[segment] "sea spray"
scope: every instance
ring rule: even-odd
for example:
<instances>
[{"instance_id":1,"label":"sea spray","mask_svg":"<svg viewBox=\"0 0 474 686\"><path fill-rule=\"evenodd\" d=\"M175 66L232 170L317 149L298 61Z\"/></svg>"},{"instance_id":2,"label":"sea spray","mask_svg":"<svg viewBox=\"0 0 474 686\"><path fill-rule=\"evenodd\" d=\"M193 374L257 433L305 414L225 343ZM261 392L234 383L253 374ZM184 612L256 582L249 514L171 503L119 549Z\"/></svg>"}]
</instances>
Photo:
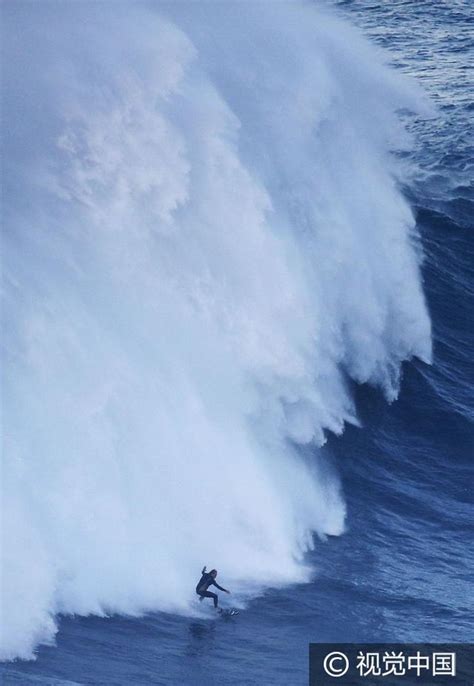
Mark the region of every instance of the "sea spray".
<instances>
[{"instance_id":1,"label":"sea spray","mask_svg":"<svg viewBox=\"0 0 474 686\"><path fill-rule=\"evenodd\" d=\"M15 3L3 8L5 25L4 116L10 131L4 142L4 360L3 569L2 586L3 658L31 657L36 644L53 639L56 613L137 613L151 609L189 613L196 577L204 562L215 566L235 584L275 585L309 578L303 559L313 536L342 533L345 510L337 477L318 452L326 431L341 432L345 422L358 422L349 387L350 380L378 385L390 399L396 397L401 362L414 356L430 359L430 331L413 244L413 218L397 184L397 164L389 152L408 144L395 111L425 106L415 89L381 65L380 56L351 29L309 6L296 4L180 3L157 5Z\"/></svg>"}]
</instances>

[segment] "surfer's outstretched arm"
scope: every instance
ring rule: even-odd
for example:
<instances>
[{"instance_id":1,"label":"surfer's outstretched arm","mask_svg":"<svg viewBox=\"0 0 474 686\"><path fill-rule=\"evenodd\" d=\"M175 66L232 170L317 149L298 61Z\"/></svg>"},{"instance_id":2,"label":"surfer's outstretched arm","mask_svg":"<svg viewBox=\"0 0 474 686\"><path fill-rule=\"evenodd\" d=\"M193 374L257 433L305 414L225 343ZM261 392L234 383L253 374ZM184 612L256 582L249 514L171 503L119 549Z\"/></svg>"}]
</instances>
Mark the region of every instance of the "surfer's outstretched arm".
<instances>
[{"instance_id":1,"label":"surfer's outstretched arm","mask_svg":"<svg viewBox=\"0 0 474 686\"><path fill-rule=\"evenodd\" d=\"M227 593L230 593L230 591L222 587L215 581L212 581L213 585L217 587L220 590Z\"/></svg>"},{"instance_id":2,"label":"surfer's outstretched arm","mask_svg":"<svg viewBox=\"0 0 474 686\"><path fill-rule=\"evenodd\" d=\"M202 575L205 574L206 570L206 565L204 565L204 566L201 573Z\"/></svg>"}]
</instances>

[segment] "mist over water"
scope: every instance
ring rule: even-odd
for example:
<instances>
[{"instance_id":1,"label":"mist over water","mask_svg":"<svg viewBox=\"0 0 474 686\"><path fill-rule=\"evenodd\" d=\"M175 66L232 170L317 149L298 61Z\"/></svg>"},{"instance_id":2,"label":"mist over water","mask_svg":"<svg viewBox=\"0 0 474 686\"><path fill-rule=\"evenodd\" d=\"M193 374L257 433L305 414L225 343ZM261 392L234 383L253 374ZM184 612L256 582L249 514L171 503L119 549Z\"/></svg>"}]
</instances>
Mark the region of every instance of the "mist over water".
<instances>
[{"instance_id":1,"label":"mist over water","mask_svg":"<svg viewBox=\"0 0 474 686\"><path fill-rule=\"evenodd\" d=\"M191 613L197 574L204 563L215 565L235 590L307 580L311 573L303 561L314 535L343 533L345 508L336 472L317 453L327 431L341 433L346 422L358 423L350 389L352 381L379 386L389 401L397 396L400 362L413 357L431 360L430 325L422 294L412 213L399 188L400 162L391 153L411 144L396 113L402 109L428 111L415 87L382 65L380 54L343 23L304 4L187 4L147 6L111 4L13 4L4 7L4 116L10 131L4 142L4 400L2 658L32 657L35 645L54 638L56 613L139 613L150 609Z\"/></svg>"}]
</instances>

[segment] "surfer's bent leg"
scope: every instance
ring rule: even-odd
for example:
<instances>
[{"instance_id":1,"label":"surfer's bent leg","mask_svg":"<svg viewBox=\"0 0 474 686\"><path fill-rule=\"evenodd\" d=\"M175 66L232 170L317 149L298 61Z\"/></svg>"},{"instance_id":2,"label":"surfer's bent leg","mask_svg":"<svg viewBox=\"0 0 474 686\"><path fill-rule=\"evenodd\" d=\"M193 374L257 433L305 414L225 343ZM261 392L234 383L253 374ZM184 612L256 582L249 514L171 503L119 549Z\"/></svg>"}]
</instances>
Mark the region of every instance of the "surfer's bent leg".
<instances>
[{"instance_id":1,"label":"surfer's bent leg","mask_svg":"<svg viewBox=\"0 0 474 686\"><path fill-rule=\"evenodd\" d=\"M204 597L208 598L212 598L214 603L214 607L217 608L218 604L218 598L217 594L208 591L204 591L204 592L199 593L200 599L201 601Z\"/></svg>"}]
</instances>

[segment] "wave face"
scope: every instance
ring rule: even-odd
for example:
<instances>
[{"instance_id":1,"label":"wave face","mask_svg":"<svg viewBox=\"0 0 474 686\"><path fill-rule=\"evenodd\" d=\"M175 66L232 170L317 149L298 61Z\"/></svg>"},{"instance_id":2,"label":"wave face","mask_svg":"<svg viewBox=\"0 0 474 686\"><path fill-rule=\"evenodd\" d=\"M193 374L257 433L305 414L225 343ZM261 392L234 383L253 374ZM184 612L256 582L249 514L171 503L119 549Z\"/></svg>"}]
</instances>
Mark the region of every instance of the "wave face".
<instances>
[{"instance_id":1,"label":"wave face","mask_svg":"<svg viewBox=\"0 0 474 686\"><path fill-rule=\"evenodd\" d=\"M422 292L412 214L398 187L399 164L390 152L409 145L396 111L426 107L414 87L384 66L377 51L343 23L303 4L174 4L149 7L80 3L30 5L17 2L3 8L5 27L4 115L11 132L5 141L3 350L5 355L3 503L3 659L32 657L35 645L53 640L56 613L137 613L153 609L189 613L196 579L203 562L217 566L228 583L252 588L306 580L311 572L303 562L313 536L343 532L345 509L337 476L317 452L327 431L342 433L345 422L358 422L350 391L352 381L381 387L389 400L397 396L400 362L415 356L430 361L430 325Z\"/></svg>"}]
</instances>

